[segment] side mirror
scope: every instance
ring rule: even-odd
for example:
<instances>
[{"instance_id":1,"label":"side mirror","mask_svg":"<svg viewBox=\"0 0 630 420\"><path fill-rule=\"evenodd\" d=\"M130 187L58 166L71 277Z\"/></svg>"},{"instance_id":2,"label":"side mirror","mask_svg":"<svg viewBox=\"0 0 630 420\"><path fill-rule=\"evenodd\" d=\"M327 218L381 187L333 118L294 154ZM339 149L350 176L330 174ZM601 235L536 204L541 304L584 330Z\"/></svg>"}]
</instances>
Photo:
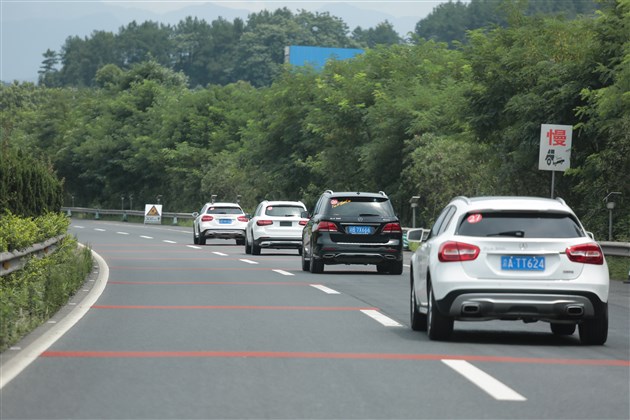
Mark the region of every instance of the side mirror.
<instances>
[{"instance_id":1,"label":"side mirror","mask_svg":"<svg viewBox=\"0 0 630 420\"><path fill-rule=\"evenodd\" d=\"M300 213L300 217L303 218L310 219L310 215L308 211L303 211Z\"/></svg>"},{"instance_id":2,"label":"side mirror","mask_svg":"<svg viewBox=\"0 0 630 420\"><path fill-rule=\"evenodd\" d=\"M588 231L585 233L593 240L595 240L594 234L592 232Z\"/></svg>"},{"instance_id":3,"label":"side mirror","mask_svg":"<svg viewBox=\"0 0 630 420\"><path fill-rule=\"evenodd\" d=\"M193 218L195 218L199 216L199 213L197 212L193 212L192 215Z\"/></svg>"}]
</instances>

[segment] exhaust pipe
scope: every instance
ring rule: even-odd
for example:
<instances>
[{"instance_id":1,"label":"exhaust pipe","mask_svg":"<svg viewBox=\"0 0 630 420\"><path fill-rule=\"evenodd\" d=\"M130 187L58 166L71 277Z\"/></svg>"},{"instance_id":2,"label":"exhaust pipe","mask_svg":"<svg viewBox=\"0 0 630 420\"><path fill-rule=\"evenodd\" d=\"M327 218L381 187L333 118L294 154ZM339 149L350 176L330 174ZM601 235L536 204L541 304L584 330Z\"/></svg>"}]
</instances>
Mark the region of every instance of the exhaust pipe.
<instances>
[{"instance_id":1,"label":"exhaust pipe","mask_svg":"<svg viewBox=\"0 0 630 420\"><path fill-rule=\"evenodd\" d=\"M584 314L584 307L581 305L567 305L565 310L568 315L575 316L583 316Z\"/></svg>"},{"instance_id":2,"label":"exhaust pipe","mask_svg":"<svg viewBox=\"0 0 630 420\"><path fill-rule=\"evenodd\" d=\"M477 315L479 314L481 309L479 304L477 303L472 303L468 302L462 304L461 311L462 315Z\"/></svg>"}]
</instances>

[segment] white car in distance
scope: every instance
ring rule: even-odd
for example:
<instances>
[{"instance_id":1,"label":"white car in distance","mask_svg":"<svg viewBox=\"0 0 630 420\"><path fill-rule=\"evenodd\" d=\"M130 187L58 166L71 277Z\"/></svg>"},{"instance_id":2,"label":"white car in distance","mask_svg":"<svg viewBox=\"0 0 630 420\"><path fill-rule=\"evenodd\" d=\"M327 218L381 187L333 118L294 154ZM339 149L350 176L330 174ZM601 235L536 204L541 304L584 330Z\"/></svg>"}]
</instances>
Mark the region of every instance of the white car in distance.
<instances>
[{"instance_id":1,"label":"white car in distance","mask_svg":"<svg viewBox=\"0 0 630 420\"><path fill-rule=\"evenodd\" d=\"M306 207L301 201L271 201L265 200L258 205L252 217L247 224L245 242L245 250L246 254L260 255L262 248L281 249L297 249L300 256L302 251L302 231L308 219L302 217L302 213L307 211Z\"/></svg>"},{"instance_id":2,"label":"white car in distance","mask_svg":"<svg viewBox=\"0 0 630 420\"><path fill-rule=\"evenodd\" d=\"M223 202L213 203L205 203L199 212L195 212L191 215L195 218L193 222L193 240L194 244L205 245L207 239L217 238L218 239L235 239L237 245L243 245L245 242L245 230L249 219L238 203Z\"/></svg>"}]
</instances>

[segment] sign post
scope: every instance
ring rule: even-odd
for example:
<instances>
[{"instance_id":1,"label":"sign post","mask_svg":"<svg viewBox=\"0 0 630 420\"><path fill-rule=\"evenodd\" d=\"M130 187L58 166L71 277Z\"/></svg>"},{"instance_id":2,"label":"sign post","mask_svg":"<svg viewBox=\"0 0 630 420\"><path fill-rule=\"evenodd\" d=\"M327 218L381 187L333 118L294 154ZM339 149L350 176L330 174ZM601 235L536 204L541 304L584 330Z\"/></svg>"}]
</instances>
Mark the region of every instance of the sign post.
<instances>
[{"instance_id":1,"label":"sign post","mask_svg":"<svg viewBox=\"0 0 630 420\"><path fill-rule=\"evenodd\" d=\"M539 155L539 170L543 170L552 171L551 192L551 198L554 198L555 176L555 172L559 171L563 172L570 167L570 156L572 140L572 126L564 125L542 124L541 127Z\"/></svg>"}]
</instances>

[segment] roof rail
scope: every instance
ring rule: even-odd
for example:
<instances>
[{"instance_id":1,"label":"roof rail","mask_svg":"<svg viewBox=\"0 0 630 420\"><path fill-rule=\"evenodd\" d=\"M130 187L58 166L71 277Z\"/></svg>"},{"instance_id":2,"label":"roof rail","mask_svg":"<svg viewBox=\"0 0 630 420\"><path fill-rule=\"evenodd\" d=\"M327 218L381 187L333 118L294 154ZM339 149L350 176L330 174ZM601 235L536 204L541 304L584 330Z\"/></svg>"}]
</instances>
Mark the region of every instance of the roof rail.
<instances>
[{"instance_id":1,"label":"roof rail","mask_svg":"<svg viewBox=\"0 0 630 420\"><path fill-rule=\"evenodd\" d=\"M566 205L566 204L565 200L560 197L559 197L554 198L561 203L561 204Z\"/></svg>"},{"instance_id":2,"label":"roof rail","mask_svg":"<svg viewBox=\"0 0 630 420\"><path fill-rule=\"evenodd\" d=\"M459 199L463 201L467 204L470 204L470 199L468 197L464 196L458 196L452 199L455 200Z\"/></svg>"},{"instance_id":3,"label":"roof rail","mask_svg":"<svg viewBox=\"0 0 630 420\"><path fill-rule=\"evenodd\" d=\"M324 191L326 192L324 193L327 193L332 194L333 192L333 191L329 189Z\"/></svg>"}]
</instances>

